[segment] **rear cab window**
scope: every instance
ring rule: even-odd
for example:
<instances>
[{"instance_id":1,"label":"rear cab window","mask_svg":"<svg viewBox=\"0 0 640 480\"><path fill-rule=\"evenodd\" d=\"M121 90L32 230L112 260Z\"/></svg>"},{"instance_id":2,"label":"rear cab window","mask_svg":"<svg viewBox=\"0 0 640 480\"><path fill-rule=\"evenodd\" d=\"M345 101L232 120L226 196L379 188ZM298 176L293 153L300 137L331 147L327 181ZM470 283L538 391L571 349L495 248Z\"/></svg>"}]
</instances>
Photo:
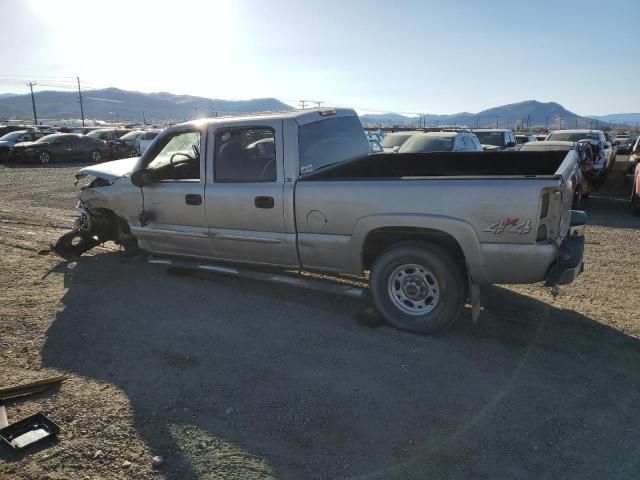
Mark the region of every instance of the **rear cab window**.
<instances>
[{"instance_id":1,"label":"rear cab window","mask_svg":"<svg viewBox=\"0 0 640 480\"><path fill-rule=\"evenodd\" d=\"M304 175L332 165L367 155L370 153L369 143L359 119L354 116L343 116L345 117L328 118L300 126L298 130L299 168L300 174Z\"/></svg>"}]
</instances>

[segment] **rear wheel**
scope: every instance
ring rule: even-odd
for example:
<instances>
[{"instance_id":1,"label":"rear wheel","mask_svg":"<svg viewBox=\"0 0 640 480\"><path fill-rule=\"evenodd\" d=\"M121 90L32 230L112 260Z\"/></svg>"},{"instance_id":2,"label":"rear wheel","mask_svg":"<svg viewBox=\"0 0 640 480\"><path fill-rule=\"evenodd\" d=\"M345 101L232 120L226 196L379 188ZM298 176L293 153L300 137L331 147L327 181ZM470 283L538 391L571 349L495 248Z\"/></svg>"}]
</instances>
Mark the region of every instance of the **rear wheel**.
<instances>
[{"instance_id":1,"label":"rear wheel","mask_svg":"<svg viewBox=\"0 0 640 480\"><path fill-rule=\"evenodd\" d=\"M38 159L40 164L46 164L50 163L51 159L51 156L49 152L47 151L43 151L38 155Z\"/></svg>"},{"instance_id":2,"label":"rear wheel","mask_svg":"<svg viewBox=\"0 0 640 480\"><path fill-rule=\"evenodd\" d=\"M75 230L73 230L61 236L52 247L55 252L62 257L68 260L74 260L81 256L82 254L100 244L100 241L88 235Z\"/></svg>"},{"instance_id":3,"label":"rear wheel","mask_svg":"<svg viewBox=\"0 0 640 480\"><path fill-rule=\"evenodd\" d=\"M0 162L4 162L8 161L10 155L10 151L6 148L2 148L1 150L0 148Z\"/></svg>"},{"instance_id":4,"label":"rear wheel","mask_svg":"<svg viewBox=\"0 0 640 480\"><path fill-rule=\"evenodd\" d=\"M438 246L427 242L405 242L389 248L377 259L371 271L370 286L374 304L384 319L390 324L400 329L416 333L429 334L443 330L455 322L464 307L466 282L463 270L450 253Z\"/></svg>"},{"instance_id":5,"label":"rear wheel","mask_svg":"<svg viewBox=\"0 0 640 480\"><path fill-rule=\"evenodd\" d=\"M97 163L101 161L102 157L102 155L100 151L99 150L95 150L91 152L90 158L92 162Z\"/></svg>"},{"instance_id":6,"label":"rear wheel","mask_svg":"<svg viewBox=\"0 0 640 480\"><path fill-rule=\"evenodd\" d=\"M136 149L135 148L131 148L129 153L129 157L137 157L138 155L138 153Z\"/></svg>"}]
</instances>

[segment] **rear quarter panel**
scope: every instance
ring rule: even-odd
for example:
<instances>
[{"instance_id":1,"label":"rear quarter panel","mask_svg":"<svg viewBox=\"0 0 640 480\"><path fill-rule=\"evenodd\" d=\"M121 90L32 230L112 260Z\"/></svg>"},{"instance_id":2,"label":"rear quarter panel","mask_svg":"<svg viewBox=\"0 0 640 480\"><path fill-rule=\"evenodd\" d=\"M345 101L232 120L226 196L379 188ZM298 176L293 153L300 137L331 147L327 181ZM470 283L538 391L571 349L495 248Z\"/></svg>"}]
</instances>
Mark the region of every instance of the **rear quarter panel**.
<instances>
[{"instance_id":1,"label":"rear quarter panel","mask_svg":"<svg viewBox=\"0 0 640 480\"><path fill-rule=\"evenodd\" d=\"M303 266L335 268L340 263L340 270L356 273L361 270L362 250L367 234L375 228L399 226L412 226L442 230L455 238L464 252L469 269L482 278L484 267L482 244L535 245L540 211L540 193L543 188L556 186L561 182L557 179L481 179L459 178L451 179L436 178L411 180L321 181L302 181L297 183L295 199L300 256Z\"/></svg>"}]
</instances>

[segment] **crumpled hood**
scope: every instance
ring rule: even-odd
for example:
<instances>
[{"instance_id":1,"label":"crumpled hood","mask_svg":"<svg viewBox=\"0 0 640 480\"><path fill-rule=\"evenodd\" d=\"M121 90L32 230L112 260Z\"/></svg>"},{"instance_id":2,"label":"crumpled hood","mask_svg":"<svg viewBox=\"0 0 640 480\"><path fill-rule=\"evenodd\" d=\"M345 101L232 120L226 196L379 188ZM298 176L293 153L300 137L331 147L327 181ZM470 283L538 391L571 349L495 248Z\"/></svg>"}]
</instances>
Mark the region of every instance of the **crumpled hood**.
<instances>
[{"instance_id":1,"label":"crumpled hood","mask_svg":"<svg viewBox=\"0 0 640 480\"><path fill-rule=\"evenodd\" d=\"M105 179L111 181L131 173L137 162L140 157L132 157L98 164L86 167L81 169L76 176L77 179L89 175Z\"/></svg>"}]
</instances>

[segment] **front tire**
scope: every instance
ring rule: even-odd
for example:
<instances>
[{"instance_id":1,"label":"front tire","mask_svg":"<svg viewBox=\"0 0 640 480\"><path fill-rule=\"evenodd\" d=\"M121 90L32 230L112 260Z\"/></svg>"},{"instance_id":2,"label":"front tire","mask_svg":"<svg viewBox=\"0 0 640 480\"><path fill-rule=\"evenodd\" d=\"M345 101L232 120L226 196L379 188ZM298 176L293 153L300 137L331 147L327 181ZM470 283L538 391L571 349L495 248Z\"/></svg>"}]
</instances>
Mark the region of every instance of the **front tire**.
<instances>
[{"instance_id":1,"label":"front tire","mask_svg":"<svg viewBox=\"0 0 640 480\"><path fill-rule=\"evenodd\" d=\"M5 148L1 148L3 149L0 149L0 162L6 162L8 161L10 156L10 152L9 149Z\"/></svg>"},{"instance_id":2,"label":"front tire","mask_svg":"<svg viewBox=\"0 0 640 480\"><path fill-rule=\"evenodd\" d=\"M399 329L415 333L430 334L443 330L452 325L462 312L465 300L466 284L463 268L459 265L449 252L439 246L426 242L405 242L388 248L375 262L370 274L370 289L375 307L384 319L393 326Z\"/></svg>"}]
</instances>

